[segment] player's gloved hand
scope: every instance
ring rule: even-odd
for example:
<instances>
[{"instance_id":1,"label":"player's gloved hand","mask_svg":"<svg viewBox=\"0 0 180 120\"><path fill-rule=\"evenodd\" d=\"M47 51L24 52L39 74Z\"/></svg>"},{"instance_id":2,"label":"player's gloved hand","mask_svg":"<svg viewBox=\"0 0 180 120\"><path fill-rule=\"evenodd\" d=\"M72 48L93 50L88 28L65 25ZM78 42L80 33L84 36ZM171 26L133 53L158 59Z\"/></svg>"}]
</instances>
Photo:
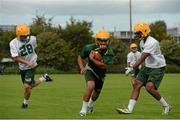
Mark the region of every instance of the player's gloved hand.
<instances>
[{"instance_id":1,"label":"player's gloved hand","mask_svg":"<svg viewBox=\"0 0 180 120\"><path fill-rule=\"evenodd\" d=\"M133 68L131 67L126 67L125 70L126 68L125 74L128 76L133 70Z\"/></svg>"}]
</instances>

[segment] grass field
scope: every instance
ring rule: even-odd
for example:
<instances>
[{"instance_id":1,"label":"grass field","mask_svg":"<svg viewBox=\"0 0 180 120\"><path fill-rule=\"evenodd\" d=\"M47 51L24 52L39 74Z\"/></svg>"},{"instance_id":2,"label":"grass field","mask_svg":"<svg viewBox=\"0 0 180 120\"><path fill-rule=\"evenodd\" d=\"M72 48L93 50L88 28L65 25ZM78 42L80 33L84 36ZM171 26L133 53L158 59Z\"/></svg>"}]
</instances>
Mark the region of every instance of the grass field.
<instances>
[{"instance_id":1,"label":"grass field","mask_svg":"<svg viewBox=\"0 0 180 120\"><path fill-rule=\"evenodd\" d=\"M21 109L20 107L23 97L23 89L21 81L19 75L0 75L0 119L7 119L11 118L16 119L74 119L80 119L79 112L81 108L82 102L82 95L84 91L85 85L85 81L83 75L73 74L61 74L59 75L53 75L54 81L50 83L43 83L39 86L33 89L31 99L30 97L29 105L28 109ZM168 116L161 116L162 108L159 103L146 92L144 88L142 89L140 97L135 107L133 114L127 115L120 115L114 110L118 107L122 107L127 105L129 97L131 90L130 78L122 74L108 74L106 79L102 93L95 105L94 109L95 109L94 113L88 115L84 118L93 119L176 119L180 118L180 74L166 74L162 82L159 90L162 96L171 104L173 108L171 112ZM37 75L36 78L37 78L41 75Z\"/></svg>"}]
</instances>

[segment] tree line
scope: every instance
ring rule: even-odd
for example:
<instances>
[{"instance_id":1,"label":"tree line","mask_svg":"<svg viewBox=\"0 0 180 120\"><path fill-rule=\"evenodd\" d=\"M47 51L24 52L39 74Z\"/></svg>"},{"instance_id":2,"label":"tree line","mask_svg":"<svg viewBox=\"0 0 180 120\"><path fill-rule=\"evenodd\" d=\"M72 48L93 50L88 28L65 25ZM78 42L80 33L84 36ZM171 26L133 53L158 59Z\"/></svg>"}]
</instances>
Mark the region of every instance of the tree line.
<instances>
[{"instance_id":1,"label":"tree line","mask_svg":"<svg viewBox=\"0 0 180 120\"><path fill-rule=\"evenodd\" d=\"M77 57L80 51L84 45L95 42L93 35L94 34L92 30L93 22L90 22L83 20L82 21L74 19L73 17L70 18L65 27L60 26L62 25L53 26L52 22L53 18L47 18L43 15L44 16L37 16L32 19L31 30L31 34L37 37L38 48L37 46L38 61L39 65L48 68L53 68L62 71L70 71L78 69L77 62ZM166 59L169 66L175 66L170 69L180 69L180 45L167 34L167 29L165 21L160 20L150 24L151 31L151 35L160 41L161 47ZM115 55L114 60L114 65L110 66L110 71L119 71L123 69L126 65L126 57L129 51L129 43L125 43L118 39L111 36L111 44L114 50ZM0 60L6 57L10 57L9 43L12 39L16 37L15 32L4 32L0 29ZM140 41L137 41L137 45L138 43Z\"/></svg>"}]
</instances>

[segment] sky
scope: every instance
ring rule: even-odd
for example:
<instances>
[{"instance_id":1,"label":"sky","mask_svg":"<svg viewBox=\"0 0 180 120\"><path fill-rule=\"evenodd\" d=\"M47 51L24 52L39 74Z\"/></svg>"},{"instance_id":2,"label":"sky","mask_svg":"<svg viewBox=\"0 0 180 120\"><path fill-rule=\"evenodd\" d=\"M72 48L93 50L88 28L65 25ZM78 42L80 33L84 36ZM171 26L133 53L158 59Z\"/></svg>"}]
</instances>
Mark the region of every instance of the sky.
<instances>
[{"instance_id":1,"label":"sky","mask_svg":"<svg viewBox=\"0 0 180 120\"><path fill-rule=\"evenodd\" d=\"M85 20L93 23L92 31L96 31L103 28L107 29L110 31L121 31L123 30L128 31L129 29L129 1L131 0L0 0L0 25L15 25L20 23L24 23L31 24L33 19L37 15L44 15L48 18L54 17L52 21L54 25L58 25L65 26L69 20L71 16L78 20ZM132 25L142 20L150 23L154 22L158 20L164 20L166 23L168 28L177 27L180 23L180 0L132 0Z\"/></svg>"}]
</instances>

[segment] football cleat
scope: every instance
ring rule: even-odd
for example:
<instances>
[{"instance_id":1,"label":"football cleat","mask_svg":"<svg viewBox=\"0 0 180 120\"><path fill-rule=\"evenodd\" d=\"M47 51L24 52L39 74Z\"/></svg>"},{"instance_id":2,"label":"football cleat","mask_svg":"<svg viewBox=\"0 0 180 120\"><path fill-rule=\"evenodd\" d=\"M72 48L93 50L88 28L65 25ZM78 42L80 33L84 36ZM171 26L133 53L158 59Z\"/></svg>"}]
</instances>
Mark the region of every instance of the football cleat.
<instances>
[{"instance_id":1,"label":"football cleat","mask_svg":"<svg viewBox=\"0 0 180 120\"><path fill-rule=\"evenodd\" d=\"M162 115L168 115L168 114L172 108L171 105L167 105L169 106L164 106L163 108Z\"/></svg>"},{"instance_id":2,"label":"football cleat","mask_svg":"<svg viewBox=\"0 0 180 120\"><path fill-rule=\"evenodd\" d=\"M46 82L50 82L54 80L52 79L47 73L42 76L44 77Z\"/></svg>"},{"instance_id":3,"label":"football cleat","mask_svg":"<svg viewBox=\"0 0 180 120\"><path fill-rule=\"evenodd\" d=\"M88 113L92 113L93 111L93 105L91 108L89 105L87 109Z\"/></svg>"},{"instance_id":4,"label":"football cleat","mask_svg":"<svg viewBox=\"0 0 180 120\"><path fill-rule=\"evenodd\" d=\"M28 104L22 103L21 108L26 109L28 106Z\"/></svg>"},{"instance_id":5,"label":"football cleat","mask_svg":"<svg viewBox=\"0 0 180 120\"><path fill-rule=\"evenodd\" d=\"M86 116L86 112L80 111L80 113L79 113L81 117L82 117Z\"/></svg>"},{"instance_id":6,"label":"football cleat","mask_svg":"<svg viewBox=\"0 0 180 120\"><path fill-rule=\"evenodd\" d=\"M120 109L122 108L117 108L116 111L120 114L131 114L132 113L128 108Z\"/></svg>"}]
</instances>

